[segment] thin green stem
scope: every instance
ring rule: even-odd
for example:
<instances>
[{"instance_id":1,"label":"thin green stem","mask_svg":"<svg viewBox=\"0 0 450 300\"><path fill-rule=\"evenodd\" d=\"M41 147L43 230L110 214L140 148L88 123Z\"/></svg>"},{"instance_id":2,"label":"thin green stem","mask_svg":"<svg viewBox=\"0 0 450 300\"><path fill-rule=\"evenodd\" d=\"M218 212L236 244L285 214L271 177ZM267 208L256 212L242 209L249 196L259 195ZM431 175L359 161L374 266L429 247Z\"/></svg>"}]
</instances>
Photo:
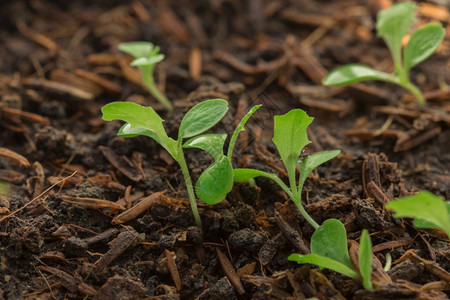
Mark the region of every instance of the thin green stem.
<instances>
[{"instance_id":1,"label":"thin green stem","mask_svg":"<svg viewBox=\"0 0 450 300\"><path fill-rule=\"evenodd\" d=\"M424 97L422 93L418 87L412 83L407 79L407 82L400 84L411 93L418 101L420 106L424 106L425 105L425 101Z\"/></svg>"},{"instance_id":2,"label":"thin green stem","mask_svg":"<svg viewBox=\"0 0 450 300\"><path fill-rule=\"evenodd\" d=\"M179 149L178 159L177 161L181 167L182 173L184 177L186 186L188 193L191 209L193 213L194 218L198 227L202 228L202 223L201 218L198 211L195 194L194 191L193 186L188 167L187 166L182 149Z\"/></svg>"},{"instance_id":3,"label":"thin green stem","mask_svg":"<svg viewBox=\"0 0 450 300\"><path fill-rule=\"evenodd\" d=\"M296 205L302 215L314 228L315 229L319 228L320 225L308 214L301 203L301 197L297 197L297 199L293 199L293 201Z\"/></svg>"},{"instance_id":4,"label":"thin green stem","mask_svg":"<svg viewBox=\"0 0 450 300\"><path fill-rule=\"evenodd\" d=\"M154 82L153 77L154 76L150 76L148 81L146 84L151 94L170 111L174 108L173 107L171 103L165 95L158 90Z\"/></svg>"}]
</instances>

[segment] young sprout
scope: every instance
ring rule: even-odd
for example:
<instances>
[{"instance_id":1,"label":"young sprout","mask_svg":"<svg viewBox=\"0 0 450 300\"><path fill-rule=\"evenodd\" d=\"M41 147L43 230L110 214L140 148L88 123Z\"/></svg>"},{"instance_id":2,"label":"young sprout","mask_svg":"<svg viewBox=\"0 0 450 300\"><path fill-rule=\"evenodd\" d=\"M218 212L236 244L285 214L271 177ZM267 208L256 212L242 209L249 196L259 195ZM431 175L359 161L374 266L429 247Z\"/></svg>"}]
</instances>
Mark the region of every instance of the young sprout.
<instances>
[{"instance_id":1,"label":"young sprout","mask_svg":"<svg viewBox=\"0 0 450 300\"><path fill-rule=\"evenodd\" d=\"M362 231L358 258L359 266L359 271L353 264L350 259L347 243L347 236L345 228L341 221L334 219L328 219L317 229L312 236L310 246L311 250L311 254L302 255L300 254L291 254L287 259L302 264L314 264L321 268L326 268L340 273L351 278L362 281L365 289L372 289L371 275L372 271L372 245L367 230Z\"/></svg>"},{"instance_id":2,"label":"young sprout","mask_svg":"<svg viewBox=\"0 0 450 300\"><path fill-rule=\"evenodd\" d=\"M263 176L271 179L277 183L288 195L293 201L305 219L316 229L320 226L312 219L301 204L301 193L305 182L308 176L315 168L333 158L339 154L341 150L335 150L318 152L305 157L300 156L303 148L311 142L308 139L306 129L314 119L308 116L302 109L294 109L284 115L274 117L274 135L272 140L277 148L281 158L287 170L289 181L289 187L279 177L274 174L252 169L234 169L234 182L240 182L247 181L259 176ZM297 182L296 173L296 169L298 165L300 169L300 173Z\"/></svg>"},{"instance_id":3,"label":"young sprout","mask_svg":"<svg viewBox=\"0 0 450 300\"><path fill-rule=\"evenodd\" d=\"M208 130L221 120L228 110L228 105L227 101L220 99L214 99L201 102L190 109L183 118L179 128L177 140L169 138L163 126L161 117L150 107L144 107L135 103L129 102L115 102L105 105L102 109L103 119L107 121L118 119L126 122L118 131L118 136L129 137L134 137L140 135L148 136L160 144L173 158L180 166L184 177L191 207L196 223L199 227L203 227L197 206L192 182L183 151L183 139L194 137ZM212 197L206 194L205 198Z\"/></svg>"},{"instance_id":4,"label":"young sprout","mask_svg":"<svg viewBox=\"0 0 450 300\"><path fill-rule=\"evenodd\" d=\"M443 199L427 191L422 191L415 195L405 197L389 202L386 206L387 209L395 210L395 217L409 217L414 218L414 225L419 228L438 228L442 230L450 237L450 202Z\"/></svg>"},{"instance_id":5,"label":"young sprout","mask_svg":"<svg viewBox=\"0 0 450 300\"><path fill-rule=\"evenodd\" d=\"M359 64L353 64L345 65L332 71L323 79L322 84L329 86L339 86L346 85L366 80L379 80L389 82L400 85L411 93L416 98L420 105L425 105L425 100L422 93L419 88L410 81L409 76L409 72L412 67L422 62L432 55L444 39L445 31L442 25L438 23L430 23L414 31L411 36L402 53L402 41L405 35L409 34L411 25L414 23L414 13L416 5L409 2L400 2L387 9L380 12L377 17L376 28L379 36L383 38L387 45L392 55L395 67L395 73L391 74L375 70L370 67Z\"/></svg>"},{"instance_id":6,"label":"young sprout","mask_svg":"<svg viewBox=\"0 0 450 300\"><path fill-rule=\"evenodd\" d=\"M159 53L159 46L154 46L151 42L138 41L136 42L131 42L119 44L118 48L122 51L133 56L135 58L130 65L134 66L139 68L141 72L143 80L150 93L171 112L173 108L171 103L164 94L159 91L155 85L153 74L154 69L157 63L161 62L164 58L164 55Z\"/></svg>"}]
</instances>

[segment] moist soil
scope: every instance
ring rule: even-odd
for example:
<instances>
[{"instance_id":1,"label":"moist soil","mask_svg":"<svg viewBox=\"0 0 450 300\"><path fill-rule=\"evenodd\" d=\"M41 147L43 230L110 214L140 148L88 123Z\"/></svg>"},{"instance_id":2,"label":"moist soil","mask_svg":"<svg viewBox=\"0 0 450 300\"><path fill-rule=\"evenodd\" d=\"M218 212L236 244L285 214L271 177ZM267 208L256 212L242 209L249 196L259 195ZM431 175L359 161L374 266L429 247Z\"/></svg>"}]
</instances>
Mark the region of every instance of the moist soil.
<instances>
[{"instance_id":1,"label":"moist soil","mask_svg":"<svg viewBox=\"0 0 450 300\"><path fill-rule=\"evenodd\" d=\"M441 231L416 229L410 219L395 219L383 206L389 201L424 189L449 200L450 188L450 91L447 86L450 76L449 2L443 1L421 1L417 17L419 26L430 21L440 21L447 30L445 41L432 57L411 71L412 80L424 91L428 102L422 109L405 90L389 84L369 82L342 88L326 88L319 83L329 70L347 63L363 63L391 73L393 65L387 48L374 29L377 12L392 1L363 0L315 1L256 0L252 1L15 1L0 2L0 150L0 176L3 194L0 198L0 299L306 299L448 299L450 265L449 240ZM223 98L229 102L229 113L211 132L232 133L237 123L253 105L263 104L241 133L233 157L233 165L269 171L286 180L286 171L271 140L273 133L273 117L299 107L315 118L308 133L312 142L302 155L338 148L342 153L310 174L302 193L305 208L319 224L329 218L339 218L346 226L349 242L354 248L363 228L368 229L374 246L374 290L364 290L361 283L331 271L287 261L291 253L307 253L313 229L279 187L269 180L258 177L254 183L237 183L224 201L216 205L199 204L204 228L196 227L189 205L183 177L177 164L156 142L144 137L129 139L115 136L122 123L102 121L100 107L112 101L130 101L153 107L162 116L169 135L175 138L180 120L191 106L210 98ZM138 71L128 65L132 58L116 49L120 42L147 40L159 45L166 58L155 70L155 80L176 107L169 113L143 88ZM213 159L202 151L186 150L186 157L194 182ZM118 215L139 203L147 205L127 219ZM382 270L390 256L393 265L387 273Z\"/></svg>"}]
</instances>

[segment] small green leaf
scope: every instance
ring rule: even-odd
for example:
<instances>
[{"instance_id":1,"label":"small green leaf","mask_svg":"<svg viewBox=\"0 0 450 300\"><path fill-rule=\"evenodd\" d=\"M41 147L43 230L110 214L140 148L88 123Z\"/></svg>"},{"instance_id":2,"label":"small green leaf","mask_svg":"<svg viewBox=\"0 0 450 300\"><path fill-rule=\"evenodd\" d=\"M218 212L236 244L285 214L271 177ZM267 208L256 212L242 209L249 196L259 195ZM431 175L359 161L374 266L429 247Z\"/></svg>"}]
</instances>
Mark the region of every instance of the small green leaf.
<instances>
[{"instance_id":1,"label":"small green leaf","mask_svg":"<svg viewBox=\"0 0 450 300\"><path fill-rule=\"evenodd\" d=\"M443 40L445 35L445 31L442 25L438 23L430 23L416 30L412 35L404 50L404 66L407 71L414 66L422 62L434 53Z\"/></svg>"},{"instance_id":2,"label":"small green leaf","mask_svg":"<svg viewBox=\"0 0 450 300\"><path fill-rule=\"evenodd\" d=\"M178 151L176 145L176 141L169 137L163 141L157 134L152 131L141 128L132 128L129 123L125 123L118 131L117 135L122 137L129 138L135 137L141 135L146 136L151 138L161 145L165 149L167 150L172 157L176 159L179 156L177 155Z\"/></svg>"},{"instance_id":3,"label":"small green leaf","mask_svg":"<svg viewBox=\"0 0 450 300\"><path fill-rule=\"evenodd\" d=\"M154 50L154 46L152 43L143 41L137 41L135 42L131 42L123 43L119 44L118 48L123 52L124 52L133 56L136 58L142 57L146 57L150 56L153 52Z\"/></svg>"},{"instance_id":4,"label":"small green leaf","mask_svg":"<svg viewBox=\"0 0 450 300\"><path fill-rule=\"evenodd\" d=\"M159 54L154 56L148 57L139 57L133 60L130 64L132 66L138 66L152 65L157 64L157 63L162 61L165 57L164 54Z\"/></svg>"},{"instance_id":5,"label":"small green leaf","mask_svg":"<svg viewBox=\"0 0 450 300\"><path fill-rule=\"evenodd\" d=\"M416 5L410 2L402 2L394 5L388 9L380 11L377 17L376 27L378 35L383 38L391 51L395 64L401 64L401 43L402 39L410 30L411 25L414 23L414 13Z\"/></svg>"},{"instance_id":6,"label":"small green leaf","mask_svg":"<svg viewBox=\"0 0 450 300\"><path fill-rule=\"evenodd\" d=\"M341 151L339 150L330 150L328 151L316 152L302 159L300 163L299 189L301 189L308 176L315 168L337 156Z\"/></svg>"},{"instance_id":7,"label":"small green leaf","mask_svg":"<svg viewBox=\"0 0 450 300\"><path fill-rule=\"evenodd\" d=\"M196 105L189 110L183 118L180 125L178 135L179 139L191 137L199 134L209 129L221 120L228 110L228 102L222 99L210 99L202 102Z\"/></svg>"},{"instance_id":8,"label":"small green leaf","mask_svg":"<svg viewBox=\"0 0 450 300\"><path fill-rule=\"evenodd\" d=\"M397 83L397 79L392 75L384 72L378 71L368 66L363 65L359 64L348 64L331 71L322 81L322 84L326 86L341 86L359 82L367 80L378 80L385 81L393 83Z\"/></svg>"},{"instance_id":9,"label":"small green leaf","mask_svg":"<svg viewBox=\"0 0 450 300\"><path fill-rule=\"evenodd\" d=\"M227 153L228 158L231 160L232 156L233 149L238 136L240 132L245 131L244 127L247 122L251 116L255 113L257 109L258 109L263 105L256 105L243 117L233 133L232 138L231 136L230 142Z\"/></svg>"},{"instance_id":10,"label":"small green leaf","mask_svg":"<svg viewBox=\"0 0 450 300\"><path fill-rule=\"evenodd\" d=\"M216 161L203 172L198 179L196 185L196 193L199 199L208 204L216 204L220 202L225 199L226 195L230 192L233 186L233 171L232 166L230 161L227 156L224 156Z\"/></svg>"},{"instance_id":11,"label":"small green leaf","mask_svg":"<svg viewBox=\"0 0 450 300\"><path fill-rule=\"evenodd\" d=\"M359 253L358 259L359 263L359 269L362 279L363 285L365 289L371 289L373 288L371 280L372 266L372 245L370 237L367 230L364 229L361 235Z\"/></svg>"},{"instance_id":12,"label":"small green leaf","mask_svg":"<svg viewBox=\"0 0 450 300\"><path fill-rule=\"evenodd\" d=\"M415 226L419 228L436 228L436 227L433 223L425 221L419 218L415 218L413 223L414 225ZM449 216L450 219L450 201L445 201L445 202L447 209L447 213Z\"/></svg>"},{"instance_id":13,"label":"small green leaf","mask_svg":"<svg viewBox=\"0 0 450 300\"><path fill-rule=\"evenodd\" d=\"M290 177L295 175L295 168L302 149L310 142L307 135L306 129L310 125L314 118L310 117L302 109L294 109L283 115L274 117L274 135L272 140L275 145L286 168Z\"/></svg>"},{"instance_id":14,"label":"small green leaf","mask_svg":"<svg viewBox=\"0 0 450 300\"><path fill-rule=\"evenodd\" d=\"M311 253L314 254L332 259L346 266L350 269L355 269L354 265L351 262L348 251L346 230L342 222L336 219L328 219L315 231L311 238Z\"/></svg>"},{"instance_id":15,"label":"small green leaf","mask_svg":"<svg viewBox=\"0 0 450 300\"><path fill-rule=\"evenodd\" d=\"M415 195L405 197L389 202L386 206L386 208L391 209L395 211L395 217L406 217L417 218L435 225L435 227L445 231L450 238L450 214L448 210L448 204L441 198L427 191L422 191Z\"/></svg>"},{"instance_id":16,"label":"small green leaf","mask_svg":"<svg viewBox=\"0 0 450 300\"><path fill-rule=\"evenodd\" d=\"M224 143L227 137L227 134L204 134L206 135L197 136L190 139L183 144L183 148L195 148L203 150L209 153L213 157L215 161L223 156L223 151Z\"/></svg>"},{"instance_id":17,"label":"small green leaf","mask_svg":"<svg viewBox=\"0 0 450 300\"><path fill-rule=\"evenodd\" d=\"M138 104L131 102L113 102L102 107L103 120L110 121L117 119L122 120L130 124L130 129L136 128L140 128L154 132L159 138L159 143L166 143L169 139L162 124L163 121L159 115L150 107L144 107Z\"/></svg>"},{"instance_id":18,"label":"small green leaf","mask_svg":"<svg viewBox=\"0 0 450 300\"><path fill-rule=\"evenodd\" d=\"M322 268L326 268L335 271L351 278L357 279L361 278L360 277L357 272L356 272L347 266L333 259L315 254L299 255L301 254L291 254L287 260L294 261L300 264L304 264L307 263L316 265Z\"/></svg>"},{"instance_id":19,"label":"small green leaf","mask_svg":"<svg viewBox=\"0 0 450 300\"><path fill-rule=\"evenodd\" d=\"M273 174L267 173L266 172L253 169L243 168L235 168L237 169L233 169L234 177L234 182L244 182L249 180L260 176L272 178Z\"/></svg>"}]
</instances>

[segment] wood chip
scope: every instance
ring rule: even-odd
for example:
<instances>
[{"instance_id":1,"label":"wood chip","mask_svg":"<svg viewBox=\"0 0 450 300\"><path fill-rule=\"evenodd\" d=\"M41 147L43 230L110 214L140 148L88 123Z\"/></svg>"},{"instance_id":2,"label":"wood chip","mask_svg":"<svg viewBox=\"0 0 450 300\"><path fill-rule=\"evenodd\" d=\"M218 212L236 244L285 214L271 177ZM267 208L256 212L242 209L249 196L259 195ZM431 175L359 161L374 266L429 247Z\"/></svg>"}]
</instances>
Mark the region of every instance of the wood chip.
<instances>
[{"instance_id":1,"label":"wood chip","mask_svg":"<svg viewBox=\"0 0 450 300\"><path fill-rule=\"evenodd\" d=\"M409 150L424 143L429 140L433 138L441 133L441 127L436 127L423 132L420 132L416 134L401 138L398 139L394 148L394 152L398 152L405 151Z\"/></svg>"},{"instance_id":2,"label":"wood chip","mask_svg":"<svg viewBox=\"0 0 450 300\"><path fill-rule=\"evenodd\" d=\"M390 241L378 244L374 246L373 246L372 250L374 254L375 253L386 250L391 250L395 248L408 246L408 245L412 244L413 240L414 239L400 239L398 240Z\"/></svg>"},{"instance_id":3,"label":"wood chip","mask_svg":"<svg viewBox=\"0 0 450 300\"><path fill-rule=\"evenodd\" d=\"M177 16L173 10L167 6L159 11L158 23L162 26L160 27L169 34L173 35L179 42L186 44L191 40L190 34L185 23Z\"/></svg>"},{"instance_id":4,"label":"wood chip","mask_svg":"<svg viewBox=\"0 0 450 300\"><path fill-rule=\"evenodd\" d=\"M78 70L75 70L75 74L81 77L89 80L95 83L101 87L103 88L106 93L114 95L116 94L120 94L121 90L120 86L94 73L80 69L76 69Z\"/></svg>"},{"instance_id":5,"label":"wood chip","mask_svg":"<svg viewBox=\"0 0 450 300\"><path fill-rule=\"evenodd\" d=\"M28 27L26 25L22 20L23 19L18 18L16 21L16 26L20 33L49 50L54 53L60 49L60 46L55 42L49 38L48 37L36 32Z\"/></svg>"},{"instance_id":6,"label":"wood chip","mask_svg":"<svg viewBox=\"0 0 450 300\"><path fill-rule=\"evenodd\" d=\"M32 123L38 123L46 125L50 125L50 121L48 118L32 113L16 109L3 106L0 105L0 115L2 118L17 122L24 121Z\"/></svg>"},{"instance_id":7,"label":"wood chip","mask_svg":"<svg viewBox=\"0 0 450 300\"><path fill-rule=\"evenodd\" d=\"M171 275L174 282L175 286L178 291L180 291L182 286L181 287L181 282L180 275L178 271L178 269L176 265L175 260L173 255L169 250L165 249L165 253L167 264L168 269Z\"/></svg>"},{"instance_id":8,"label":"wood chip","mask_svg":"<svg viewBox=\"0 0 450 300\"><path fill-rule=\"evenodd\" d=\"M217 248L216 247L216 252L218 256L219 261L225 274L231 283L238 293L238 294L243 295L245 292L245 290L240 279L235 270L233 266L224 253Z\"/></svg>"},{"instance_id":9,"label":"wood chip","mask_svg":"<svg viewBox=\"0 0 450 300\"><path fill-rule=\"evenodd\" d=\"M58 95L64 97L70 96L71 97L79 100L90 101L94 100L95 95L91 93L69 85L53 81L42 79L26 78L22 80L23 85L34 88L40 89L51 94Z\"/></svg>"},{"instance_id":10,"label":"wood chip","mask_svg":"<svg viewBox=\"0 0 450 300\"><path fill-rule=\"evenodd\" d=\"M189 72L192 79L196 80L201 76L202 68L202 54L200 48L196 47L195 47L191 49L189 57Z\"/></svg>"},{"instance_id":11,"label":"wood chip","mask_svg":"<svg viewBox=\"0 0 450 300\"><path fill-rule=\"evenodd\" d=\"M64 287L69 291L73 293L78 292L82 293L89 296L94 296L97 294L96 290L92 287L83 282L81 277L72 275L62 270L48 266L40 266L39 269L46 272L58 277Z\"/></svg>"},{"instance_id":12,"label":"wood chip","mask_svg":"<svg viewBox=\"0 0 450 300\"><path fill-rule=\"evenodd\" d=\"M160 200L160 196L164 194L166 192L164 191L160 192L157 192L145 198L137 204L120 214L113 218L111 222L113 225L122 224L129 221L134 219L141 214L151 207L153 204Z\"/></svg>"},{"instance_id":13,"label":"wood chip","mask_svg":"<svg viewBox=\"0 0 450 300\"><path fill-rule=\"evenodd\" d=\"M93 198L77 197L64 195L60 195L61 199L65 202L71 204L76 205L87 208L93 209L108 208L116 210L123 210L126 209L122 206L118 205L114 202L106 200Z\"/></svg>"},{"instance_id":14,"label":"wood chip","mask_svg":"<svg viewBox=\"0 0 450 300\"><path fill-rule=\"evenodd\" d=\"M26 176L25 174L12 170L8 170L0 169L0 180L5 181L11 183L17 184L22 182L25 180Z\"/></svg>"},{"instance_id":15,"label":"wood chip","mask_svg":"<svg viewBox=\"0 0 450 300\"><path fill-rule=\"evenodd\" d=\"M102 88L94 82L67 71L59 69L55 69L50 72L49 79L55 82L58 82L78 89L91 94L95 96L99 96L102 92Z\"/></svg>"},{"instance_id":16,"label":"wood chip","mask_svg":"<svg viewBox=\"0 0 450 300\"><path fill-rule=\"evenodd\" d=\"M125 176L133 181L137 182L143 179L142 175L133 163L124 156L117 156L112 149L104 146L100 146L99 148L107 160Z\"/></svg>"},{"instance_id":17,"label":"wood chip","mask_svg":"<svg viewBox=\"0 0 450 300\"><path fill-rule=\"evenodd\" d=\"M12 161L20 166L25 167L27 168L31 166L30 162L23 156L13 151L6 148L0 147L0 157L2 157Z\"/></svg>"}]
</instances>

